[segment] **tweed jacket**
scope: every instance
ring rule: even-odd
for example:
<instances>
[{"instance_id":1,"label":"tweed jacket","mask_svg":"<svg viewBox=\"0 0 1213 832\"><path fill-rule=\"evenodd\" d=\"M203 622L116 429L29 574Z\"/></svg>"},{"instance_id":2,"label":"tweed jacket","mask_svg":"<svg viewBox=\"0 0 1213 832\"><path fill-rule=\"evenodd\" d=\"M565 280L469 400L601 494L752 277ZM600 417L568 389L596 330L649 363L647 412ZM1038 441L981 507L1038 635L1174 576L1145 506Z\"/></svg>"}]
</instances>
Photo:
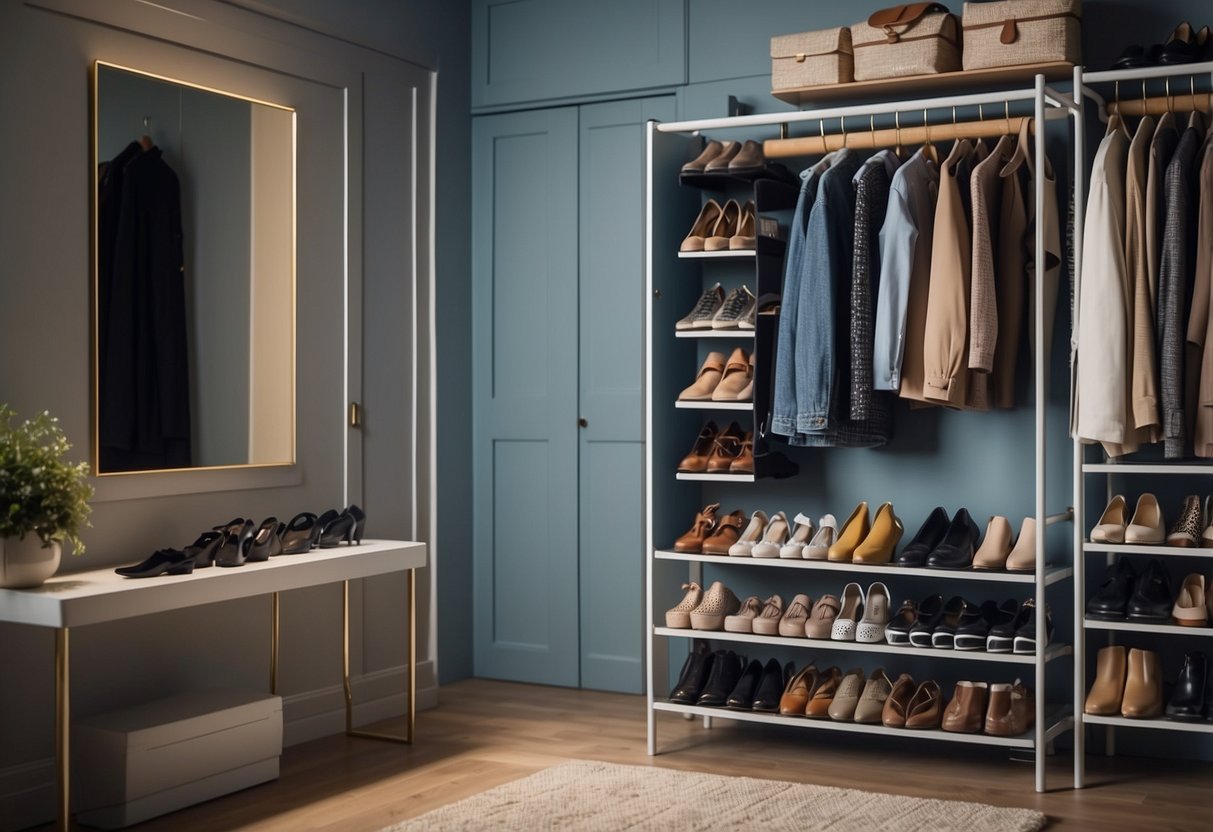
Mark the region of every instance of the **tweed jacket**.
<instances>
[{"instance_id":1,"label":"tweed jacket","mask_svg":"<svg viewBox=\"0 0 1213 832\"><path fill-rule=\"evenodd\" d=\"M861 420L869 417L873 403L874 300L881 280L881 260L879 228L886 214L892 177L900 164L898 157L887 149L876 154L861 166L854 179L856 202L854 221L854 242L850 305L850 389L849 414L851 419ZM888 407L888 402L883 402L880 406Z\"/></svg>"}]
</instances>

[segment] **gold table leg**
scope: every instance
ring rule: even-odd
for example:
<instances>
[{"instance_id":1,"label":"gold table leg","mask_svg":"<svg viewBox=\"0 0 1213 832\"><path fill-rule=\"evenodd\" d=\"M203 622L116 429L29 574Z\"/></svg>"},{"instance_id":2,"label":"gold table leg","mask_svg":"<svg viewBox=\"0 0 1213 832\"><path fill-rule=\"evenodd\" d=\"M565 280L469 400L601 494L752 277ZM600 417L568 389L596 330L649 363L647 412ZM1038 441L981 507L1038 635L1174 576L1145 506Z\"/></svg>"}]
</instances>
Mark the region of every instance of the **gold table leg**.
<instances>
[{"instance_id":1,"label":"gold table leg","mask_svg":"<svg viewBox=\"0 0 1213 832\"><path fill-rule=\"evenodd\" d=\"M271 694L278 695L279 655L280 623L280 594L274 591L271 595L271 665L270 688Z\"/></svg>"},{"instance_id":2,"label":"gold table leg","mask_svg":"<svg viewBox=\"0 0 1213 832\"><path fill-rule=\"evenodd\" d=\"M64 627L56 629L55 644L56 676L55 680L56 696L56 754L58 786L58 807L57 828L63 832L71 828L70 789L70 656L69 629Z\"/></svg>"},{"instance_id":3,"label":"gold table leg","mask_svg":"<svg viewBox=\"0 0 1213 832\"><path fill-rule=\"evenodd\" d=\"M343 650L343 681L346 715L346 732L347 736L412 744L415 730L416 605L415 588L415 570L410 568L407 572L408 594L408 619L407 630L408 652L408 686L406 735L402 737L386 733L355 730L353 726L353 699L350 671L349 580L343 581L342 626Z\"/></svg>"}]
</instances>

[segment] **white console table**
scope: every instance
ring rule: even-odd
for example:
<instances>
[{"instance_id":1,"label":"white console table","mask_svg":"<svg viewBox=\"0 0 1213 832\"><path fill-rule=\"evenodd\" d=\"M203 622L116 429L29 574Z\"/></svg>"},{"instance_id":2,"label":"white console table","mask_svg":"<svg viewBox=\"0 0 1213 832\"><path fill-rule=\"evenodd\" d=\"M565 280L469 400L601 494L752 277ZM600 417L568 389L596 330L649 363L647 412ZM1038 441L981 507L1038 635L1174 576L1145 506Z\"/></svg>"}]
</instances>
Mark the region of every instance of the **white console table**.
<instances>
[{"instance_id":1,"label":"white console table","mask_svg":"<svg viewBox=\"0 0 1213 832\"><path fill-rule=\"evenodd\" d=\"M70 632L73 628L258 595L271 595L271 692L278 693L279 592L333 583L342 583L343 673L347 735L412 743L415 725L416 608L415 570L427 564L425 543L371 539L357 546L341 546L298 555L285 555L237 568L206 568L187 575L137 579L124 578L107 569L61 574L37 588L20 590L0 589L0 621L55 629L56 703L56 750L58 781L58 826L65 831L70 825ZM405 737L355 730L352 717L353 702L349 671L349 581L405 570L408 576L408 676L407 727Z\"/></svg>"}]
</instances>

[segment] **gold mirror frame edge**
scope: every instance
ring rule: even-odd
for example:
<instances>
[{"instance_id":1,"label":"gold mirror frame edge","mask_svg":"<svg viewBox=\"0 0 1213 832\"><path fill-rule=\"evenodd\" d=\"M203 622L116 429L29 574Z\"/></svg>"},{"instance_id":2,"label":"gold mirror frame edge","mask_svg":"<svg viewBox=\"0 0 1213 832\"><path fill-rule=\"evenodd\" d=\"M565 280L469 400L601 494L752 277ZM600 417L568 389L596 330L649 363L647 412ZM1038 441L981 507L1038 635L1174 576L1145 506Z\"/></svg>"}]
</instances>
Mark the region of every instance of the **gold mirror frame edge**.
<instances>
[{"instance_id":1,"label":"gold mirror frame edge","mask_svg":"<svg viewBox=\"0 0 1213 832\"><path fill-rule=\"evenodd\" d=\"M89 460L94 478L127 477L154 474L179 474L197 471L246 470L289 467L298 462L297 427L298 380L297 373L297 280L298 213L297 208L298 169L298 129L296 108L99 59L94 59L90 67L90 95L89 99L91 176L90 225L90 394L90 439ZM289 461L110 472L100 472L99 383L99 266L98 213L99 185L96 173L99 162L99 73L102 68L109 68L277 109L291 114L292 193L291 198L291 360L292 394L290 427L292 455Z\"/></svg>"}]
</instances>

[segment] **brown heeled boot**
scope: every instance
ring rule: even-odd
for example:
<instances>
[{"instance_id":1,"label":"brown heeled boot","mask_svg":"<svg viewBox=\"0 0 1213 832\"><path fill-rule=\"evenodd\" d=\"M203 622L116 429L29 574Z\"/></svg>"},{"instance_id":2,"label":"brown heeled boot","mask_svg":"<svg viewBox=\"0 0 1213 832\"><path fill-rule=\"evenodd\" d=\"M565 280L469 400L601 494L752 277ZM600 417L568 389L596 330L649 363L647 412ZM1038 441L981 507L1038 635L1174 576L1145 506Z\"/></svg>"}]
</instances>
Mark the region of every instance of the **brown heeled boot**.
<instances>
[{"instance_id":1,"label":"brown heeled boot","mask_svg":"<svg viewBox=\"0 0 1213 832\"><path fill-rule=\"evenodd\" d=\"M1125 689L1126 671L1126 648L1122 645L1114 645L1101 648L1098 653L1095 679L1088 694L1084 707L1084 712L1091 715L1114 716L1120 713Z\"/></svg>"}]
</instances>

